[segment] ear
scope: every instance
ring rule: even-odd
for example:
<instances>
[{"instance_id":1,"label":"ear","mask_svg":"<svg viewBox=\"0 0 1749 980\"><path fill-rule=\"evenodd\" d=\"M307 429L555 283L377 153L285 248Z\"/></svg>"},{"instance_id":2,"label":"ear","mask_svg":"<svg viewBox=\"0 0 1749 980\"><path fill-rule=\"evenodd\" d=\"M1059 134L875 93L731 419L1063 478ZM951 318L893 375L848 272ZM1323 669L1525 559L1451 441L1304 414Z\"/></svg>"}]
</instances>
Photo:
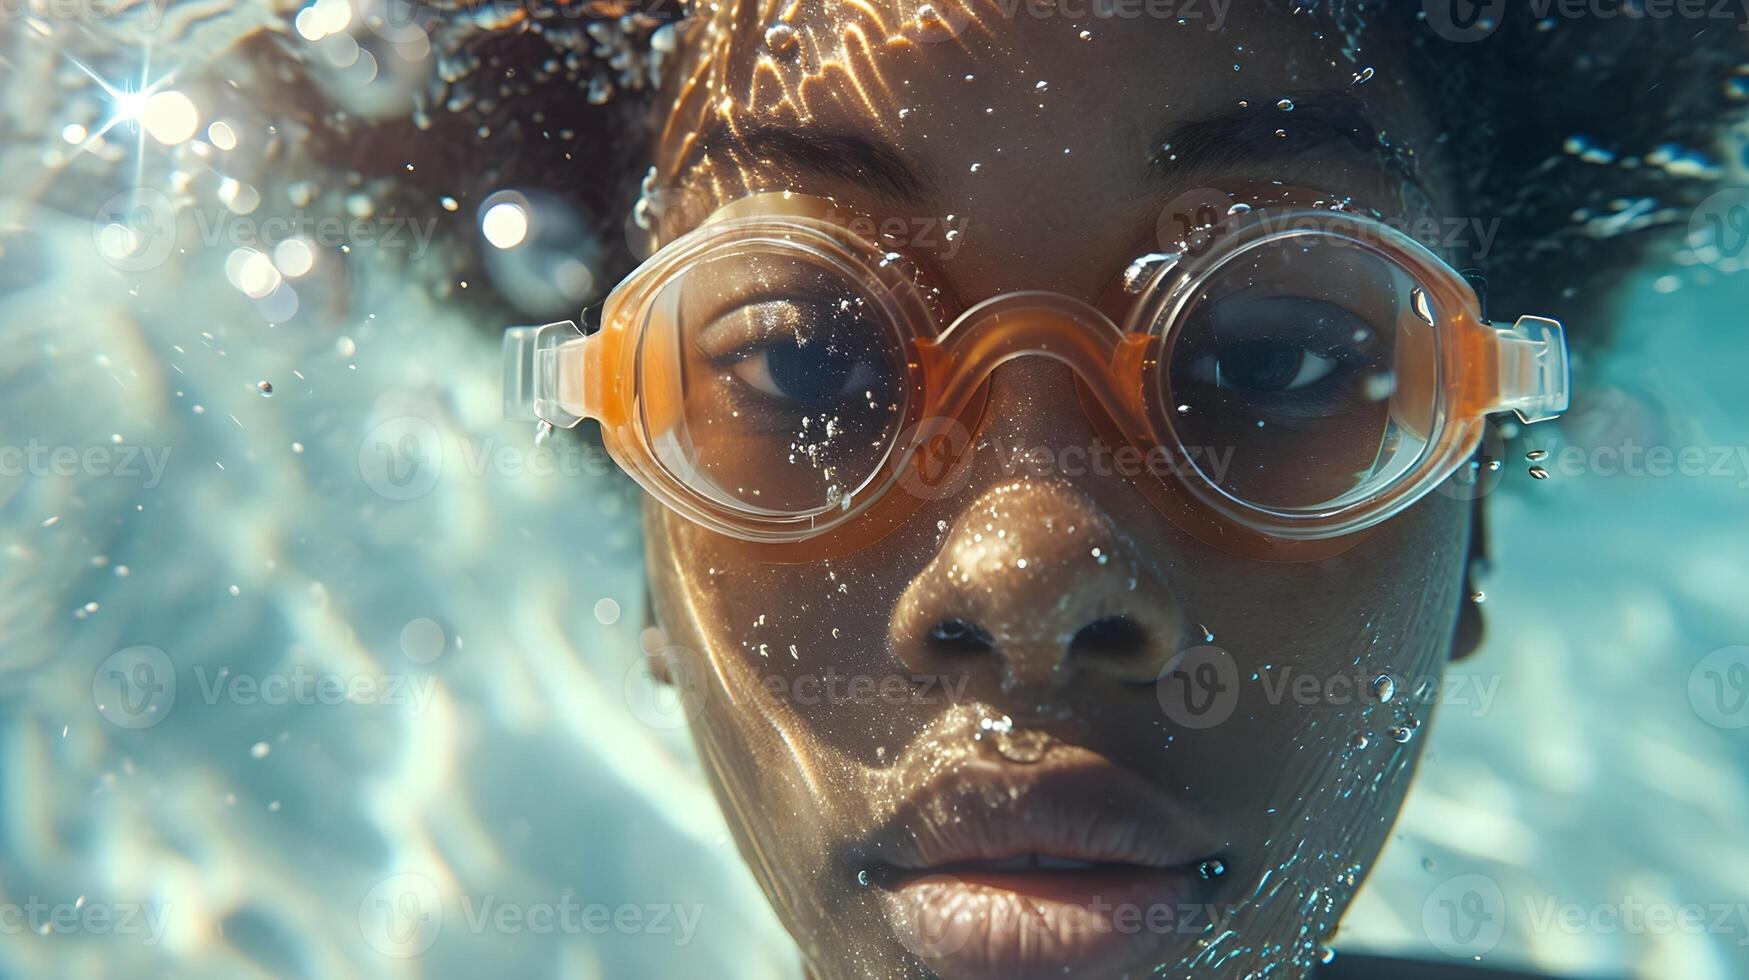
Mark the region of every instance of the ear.
<instances>
[{"instance_id":1,"label":"ear","mask_svg":"<svg viewBox=\"0 0 1749 980\"><path fill-rule=\"evenodd\" d=\"M672 685L674 681L674 669L669 659L669 644L666 632L657 621L652 593L646 582L644 600L644 626L639 635L639 642L651 675L663 684Z\"/></svg>"},{"instance_id":2,"label":"ear","mask_svg":"<svg viewBox=\"0 0 1749 980\"><path fill-rule=\"evenodd\" d=\"M1462 592L1454 633L1451 655L1453 661L1461 660L1473 654L1480 645L1485 635L1485 623L1481 608L1481 593L1476 584L1477 578L1488 570L1485 498L1479 495L1473 502L1470 541L1466 556Z\"/></svg>"}]
</instances>

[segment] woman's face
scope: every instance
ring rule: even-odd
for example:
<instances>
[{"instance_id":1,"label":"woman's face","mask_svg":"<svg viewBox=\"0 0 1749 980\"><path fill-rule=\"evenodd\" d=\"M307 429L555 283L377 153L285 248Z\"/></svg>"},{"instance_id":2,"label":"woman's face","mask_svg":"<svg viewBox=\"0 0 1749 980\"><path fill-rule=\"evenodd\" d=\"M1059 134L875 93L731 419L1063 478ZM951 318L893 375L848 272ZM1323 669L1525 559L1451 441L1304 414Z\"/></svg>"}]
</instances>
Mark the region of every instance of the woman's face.
<instances>
[{"instance_id":1,"label":"woman's face","mask_svg":"<svg viewBox=\"0 0 1749 980\"><path fill-rule=\"evenodd\" d=\"M788 565L650 504L645 524L661 666L683 687L694 734L745 857L815 972L823 977L1143 975L1159 966L1230 977L1264 965L1312 963L1386 838L1418 751L1434 679L1451 648L1471 518L1457 495L1433 494L1334 559L1290 565L1237 558L1187 537L1109 464L1066 367L1028 357L997 369L964 472L879 543L841 557ZM1010 290L1049 289L1093 301L1138 254L1162 249L1161 230L1220 191L1274 181L1316 189L1392 216L1437 214L1422 168L1431 148L1387 37L1274 8L1149 4L939 4L921 19L882 0L864 5L803 3L790 15L735 3L689 37L688 64L660 152L659 180L695 216L752 191L787 189L827 198L884 223L966 303Z\"/></svg>"}]
</instances>

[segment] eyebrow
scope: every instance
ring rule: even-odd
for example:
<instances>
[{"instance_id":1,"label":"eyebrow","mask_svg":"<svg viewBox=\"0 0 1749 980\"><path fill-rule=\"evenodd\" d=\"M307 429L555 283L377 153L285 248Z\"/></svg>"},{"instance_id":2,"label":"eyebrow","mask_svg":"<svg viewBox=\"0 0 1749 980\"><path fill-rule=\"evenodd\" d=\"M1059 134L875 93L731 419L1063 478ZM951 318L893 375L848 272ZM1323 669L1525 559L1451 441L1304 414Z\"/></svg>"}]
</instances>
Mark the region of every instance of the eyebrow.
<instances>
[{"instance_id":1,"label":"eyebrow","mask_svg":"<svg viewBox=\"0 0 1749 980\"><path fill-rule=\"evenodd\" d=\"M1411 179L1415 176L1379 141L1380 128L1358 98L1345 94L1311 93L1289 98L1292 109L1285 111L1272 102L1189 120L1177 120L1160 129L1144 161L1147 176L1155 180L1187 174L1221 173L1242 166L1272 166L1281 170L1304 170L1308 164L1344 157L1380 162Z\"/></svg>"},{"instance_id":2,"label":"eyebrow","mask_svg":"<svg viewBox=\"0 0 1749 980\"><path fill-rule=\"evenodd\" d=\"M863 185L889 197L910 201L923 200L933 189L933 184L890 144L856 133L840 131L805 131L773 126L755 126L739 132L722 131L699 142L681 163L680 172L684 173L707 155L718 153L750 160L771 162L795 171L844 183Z\"/></svg>"},{"instance_id":3,"label":"eyebrow","mask_svg":"<svg viewBox=\"0 0 1749 980\"><path fill-rule=\"evenodd\" d=\"M1285 173L1304 171L1308 165L1343 157L1379 162L1419 185L1416 175L1379 141L1380 128L1360 100L1348 94L1308 93L1292 97L1293 111L1282 111L1274 102L1167 124L1159 131L1146 156L1143 175L1152 180L1173 179L1189 174L1219 174L1242 166L1261 167ZM851 185L861 185L890 198L906 201L924 200L936 189L934 183L891 144L858 133L839 130L808 131L759 124L736 132L722 129L697 142L679 165L684 174L711 153L776 164L792 171Z\"/></svg>"}]
</instances>

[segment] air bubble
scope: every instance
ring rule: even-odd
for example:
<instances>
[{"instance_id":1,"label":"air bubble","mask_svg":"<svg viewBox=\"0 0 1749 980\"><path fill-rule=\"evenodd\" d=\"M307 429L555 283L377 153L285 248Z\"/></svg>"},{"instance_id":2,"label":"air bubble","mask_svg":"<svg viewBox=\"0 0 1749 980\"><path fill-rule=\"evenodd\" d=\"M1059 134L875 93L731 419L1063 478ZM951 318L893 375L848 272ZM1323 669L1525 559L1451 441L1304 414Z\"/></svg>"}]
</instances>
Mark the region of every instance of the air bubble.
<instances>
[{"instance_id":1,"label":"air bubble","mask_svg":"<svg viewBox=\"0 0 1749 980\"><path fill-rule=\"evenodd\" d=\"M799 45L800 37L796 29L787 24L775 24L768 28L765 33L764 38L766 45L773 53L781 55L793 52Z\"/></svg>"},{"instance_id":2,"label":"air bubble","mask_svg":"<svg viewBox=\"0 0 1749 980\"><path fill-rule=\"evenodd\" d=\"M1374 680L1372 687L1372 692L1379 702L1386 703L1392 699L1395 693L1395 682L1389 675L1381 675Z\"/></svg>"}]
</instances>

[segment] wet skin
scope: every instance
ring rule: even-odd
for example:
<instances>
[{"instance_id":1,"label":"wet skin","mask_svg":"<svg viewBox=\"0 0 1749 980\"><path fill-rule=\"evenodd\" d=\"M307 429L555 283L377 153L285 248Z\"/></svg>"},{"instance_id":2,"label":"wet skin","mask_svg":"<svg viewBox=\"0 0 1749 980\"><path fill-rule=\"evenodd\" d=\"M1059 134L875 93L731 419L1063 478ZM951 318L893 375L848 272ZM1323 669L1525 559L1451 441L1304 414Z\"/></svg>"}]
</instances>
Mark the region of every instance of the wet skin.
<instances>
[{"instance_id":1,"label":"wet skin","mask_svg":"<svg viewBox=\"0 0 1749 980\"><path fill-rule=\"evenodd\" d=\"M855 554L791 565L648 504L645 519L657 665L686 690L694 735L744 856L818 977L1105 975L1239 975L1272 963L1307 968L1375 857L1400 805L1432 709L1407 688L1384 701L1368 690L1373 677L1435 678L1452 651L1472 519L1468 502L1436 492L1335 559L1291 565L1235 557L1190 538L1118 475L1018 472L997 444L1078 459L1100 442L1064 366L1030 357L996 370L972 458L952 494L929 500L898 530ZM1416 95L1394 80L1391 39L1360 35L1358 61L1343 57L1341 33L1306 16L1232 9L1219 33L1205 22L986 16L937 41L840 5L803 5L791 46L767 12L732 6L688 45L714 98L679 97L658 157L662 185L681 189L692 217L752 191L791 189L911 228L901 246L922 255L965 302L1014 289L1049 289L1093 301L1138 253L1159 249L1160 216L1178 200L1270 180L1319 189L1393 216L1440 214ZM1231 658L1234 701L1218 724L1195 728L1163 706L1161 675L1180 653L1212 644ZM1379 132L1422 159L1416 191L1378 147Z\"/></svg>"}]
</instances>

